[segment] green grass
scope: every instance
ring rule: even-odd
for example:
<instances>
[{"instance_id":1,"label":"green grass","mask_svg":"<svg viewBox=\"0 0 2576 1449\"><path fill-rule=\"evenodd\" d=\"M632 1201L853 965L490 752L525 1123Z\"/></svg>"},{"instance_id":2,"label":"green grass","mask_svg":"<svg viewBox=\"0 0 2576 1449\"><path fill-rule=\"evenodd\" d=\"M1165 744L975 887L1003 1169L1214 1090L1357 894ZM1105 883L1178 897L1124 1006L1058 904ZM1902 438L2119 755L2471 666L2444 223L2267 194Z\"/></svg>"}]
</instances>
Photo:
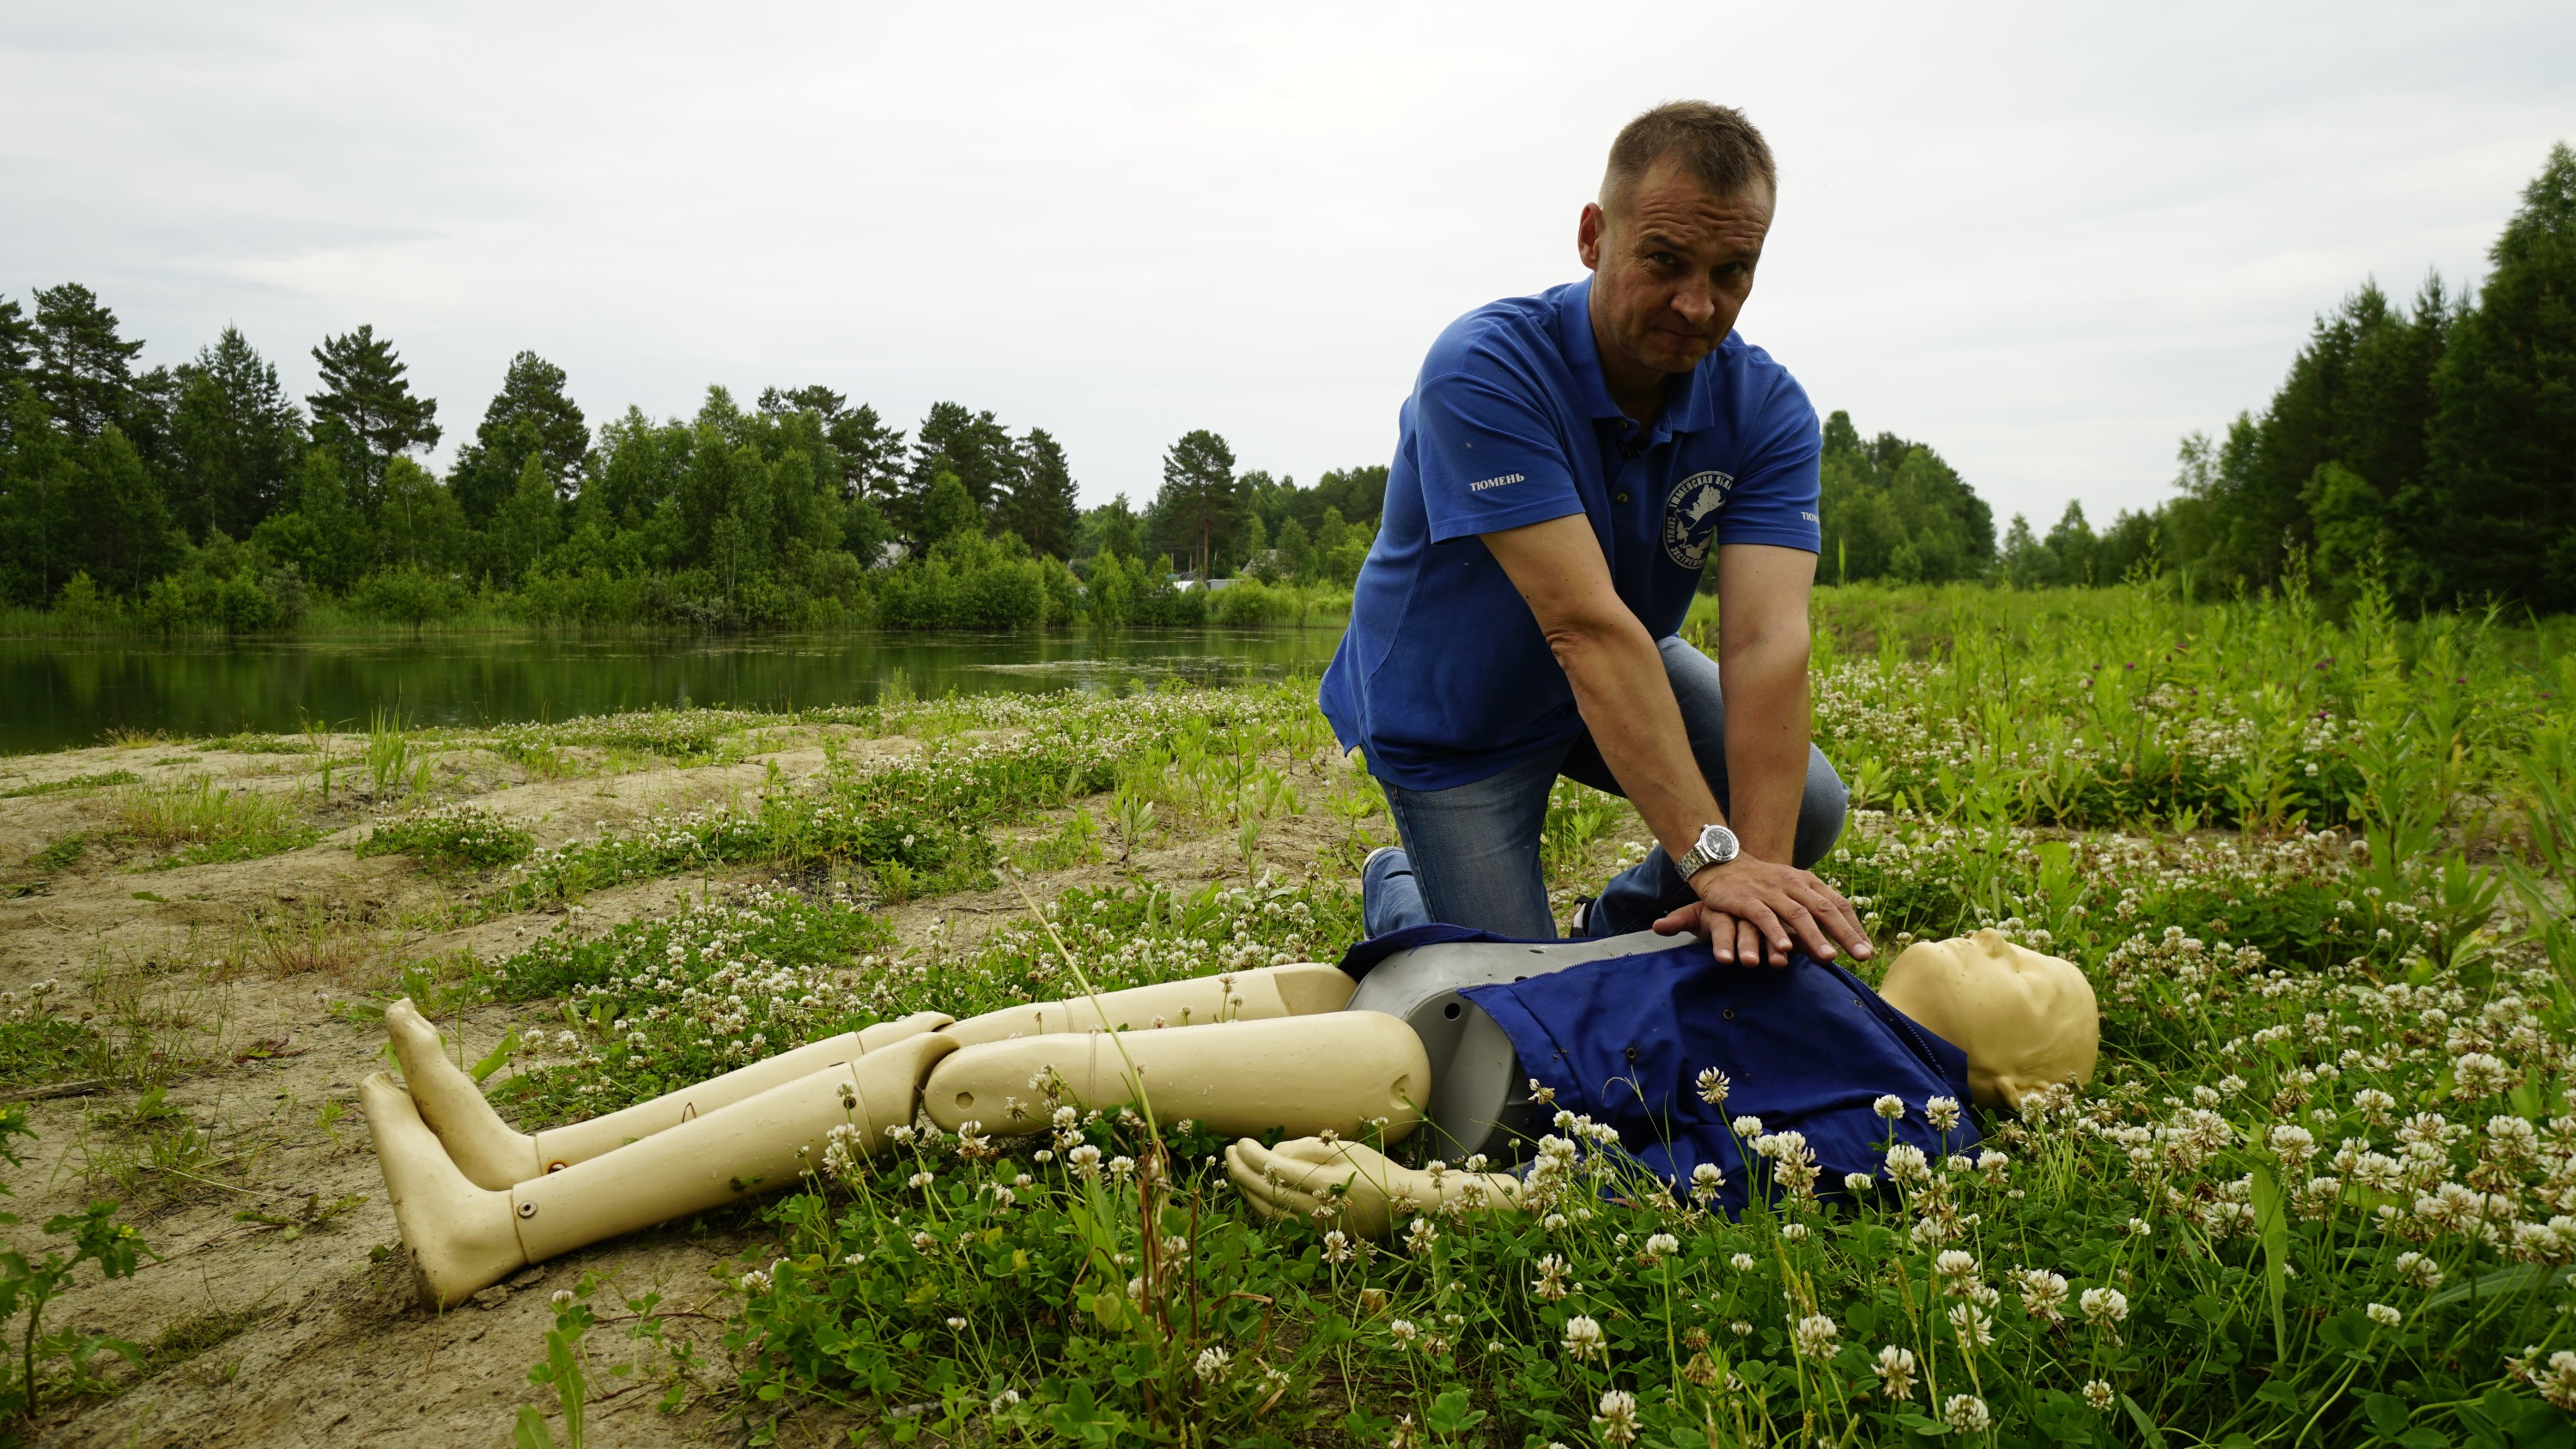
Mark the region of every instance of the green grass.
<instances>
[{"instance_id":1,"label":"green grass","mask_svg":"<svg viewBox=\"0 0 2576 1449\"><path fill-rule=\"evenodd\" d=\"M0 1022L0 1087L34 1085L50 1081L99 1075L114 1069L114 1054L103 1038L88 1025L46 1017Z\"/></svg>"},{"instance_id":2,"label":"green grass","mask_svg":"<svg viewBox=\"0 0 2576 1449\"><path fill-rule=\"evenodd\" d=\"M308 846L323 833L306 823L295 800L254 790L218 788L210 778L201 776L183 785L166 788L135 787L123 791L117 799L118 826L124 835L146 846L173 851L153 865L159 869L259 858Z\"/></svg>"},{"instance_id":3,"label":"green grass","mask_svg":"<svg viewBox=\"0 0 2576 1449\"><path fill-rule=\"evenodd\" d=\"M132 784L141 778L132 771L121 770L83 775L0 790L0 799L19 799L77 790L86 790Z\"/></svg>"},{"instance_id":4,"label":"green grass","mask_svg":"<svg viewBox=\"0 0 2576 1449\"><path fill-rule=\"evenodd\" d=\"M1731 1221L1661 1195L1608 1152L1583 1154L1558 1212L1455 1218L1367 1250L1247 1217L1199 1138L1100 1118L1069 1129L1107 1155L1169 1162L1165 1178L1067 1173L1062 1140L919 1138L771 1208L776 1239L745 1260L735 1345L750 1401L869 1434L1025 1442L1621 1444L1802 1443L2563 1444L2576 1398L2576 1341L2561 1264L2576 1258L2576 941L2563 917L2576 851L2569 631L2470 619L2328 618L2299 600L2188 607L2147 591L2035 594L1877 589L1821 597L1815 732L1856 791L1854 824L1823 870L1855 897L1885 947L1991 926L2084 966L2104 1008L2102 1072L2082 1096L1985 1118L1992 1157L1909 1181L1864 1205L1782 1201ZM1073 989L1041 931L1020 921L972 949L810 946L773 898L531 951L487 984L539 1007L549 1044L510 1088L543 1116L608 1109L668 1081L815 1033L924 1007L966 1013ZM1091 718L1082 700L1013 702L1008 721L941 704L849 721L940 742L998 729L973 768L917 770L887 795L924 818L988 827L1069 760L1115 781L1114 834L1234 835L1322 797L1349 832L1313 864L1331 882L1385 826L1364 784L1335 773L1309 704L1243 695L1170 696L1116 748L1047 753ZM1357 930L1347 887L1068 890L1050 908L1069 948L1103 988L1333 952ZM1615 802L1576 795L1550 809L1550 874L1580 884L1644 835ZM730 941L785 967L720 1035L677 1024L718 989ZM763 809L745 861L793 862L839 785ZM762 1017L829 984L828 1013ZM1901 1351L1913 1364L1902 1398L1878 1371Z\"/></svg>"}]
</instances>

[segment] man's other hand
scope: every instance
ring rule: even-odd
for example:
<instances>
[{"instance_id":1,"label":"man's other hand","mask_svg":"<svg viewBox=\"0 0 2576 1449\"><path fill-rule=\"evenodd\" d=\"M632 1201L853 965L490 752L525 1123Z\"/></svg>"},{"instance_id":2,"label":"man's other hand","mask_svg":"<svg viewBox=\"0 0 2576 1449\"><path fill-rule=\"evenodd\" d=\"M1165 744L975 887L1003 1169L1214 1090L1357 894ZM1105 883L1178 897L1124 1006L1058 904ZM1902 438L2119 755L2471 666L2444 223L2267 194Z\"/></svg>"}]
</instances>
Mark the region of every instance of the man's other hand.
<instances>
[{"instance_id":1,"label":"man's other hand","mask_svg":"<svg viewBox=\"0 0 2576 1449\"><path fill-rule=\"evenodd\" d=\"M1709 940L1715 959L1724 964L1787 966L1792 949L1803 949L1818 960L1832 960L1842 947L1857 960L1868 960L1875 952L1848 901L1810 872L1742 855L1735 860L1701 870L1690 883L1698 899L1655 922L1653 929L1662 935L1686 931Z\"/></svg>"}]
</instances>

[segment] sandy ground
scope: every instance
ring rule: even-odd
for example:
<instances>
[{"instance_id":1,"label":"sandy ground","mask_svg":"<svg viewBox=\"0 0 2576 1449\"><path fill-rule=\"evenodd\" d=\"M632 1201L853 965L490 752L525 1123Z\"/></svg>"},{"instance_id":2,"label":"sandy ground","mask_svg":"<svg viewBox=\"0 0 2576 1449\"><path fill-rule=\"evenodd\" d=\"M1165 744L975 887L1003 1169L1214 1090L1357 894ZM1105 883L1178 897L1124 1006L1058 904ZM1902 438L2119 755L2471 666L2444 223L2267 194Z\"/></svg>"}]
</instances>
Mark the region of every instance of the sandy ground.
<instances>
[{"instance_id":1,"label":"sandy ground","mask_svg":"<svg viewBox=\"0 0 2576 1449\"><path fill-rule=\"evenodd\" d=\"M715 1270L762 1239L748 1212L664 1226L531 1269L476 1305L439 1315L419 1307L354 1092L360 1077L384 1063L381 1029L345 1014L348 1002L382 1000L395 962L436 960L462 950L493 960L558 924L559 915L521 915L441 931L446 890L401 857L355 858L370 810L344 794L313 816L331 834L312 847L247 862L147 871L156 853L114 841L117 789L90 788L1 800L0 990L58 980L66 1016L145 1025L171 1069L160 1129L192 1123L213 1145L192 1173L148 1172L126 1207L160 1257L129 1279L103 1283L88 1268L46 1322L160 1347L148 1376L116 1367L120 1393L46 1408L32 1442L65 1446L507 1445L519 1404L548 1402L525 1374L543 1355L552 1292L596 1271L627 1295L655 1287L677 1306L717 1299ZM442 797L469 797L533 826L542 844L595 830L601 822L710 805L756 790L769 761L793 777L821 769L820 729L804 729L774 752L737 764L534 780L498 756L458 748L440 766ZM28 1100L38 1136L8 1180L30 1225L112 1192L98 1166L147 1136L119 1123L141 1098L132 1083L112 1080L0 1092L0 1100ZM154 786L210 775L225 787L289 792L311 785L308 757L149 744L0 759L0 790L127 769ZM654 1410L668 1376L592 1406L592 1443L626 1446L744 1442L713 1320L678 1321L703 1344L701 1384L676 1416ZM967 941L1023 910L1014 892L915 901L894 912L900 933L917 941L937 922ZM1341 828L1320 809L1272 822L1260 846L1263 859L1292 879L1324 867ZM1183 838L1137 860L1135 875L1191 884L1244 871L1230 836ZM669 910L710 883L694 877L634 884L584 901L592 923ZM480 1056L518 1015L495 1008L439 1023ZM95 840L78 864L49 875L22 862L75 831ZM1039 894L1113 876L1105 864L1038 881ZM590 1335L599 1368L618 1357L624 1339L607 1327ZM910 741L843 738L843 750L903 751ZM291 1221L299 1230L239 1218L246 1211Z\"/></svg>"}]
</instances>

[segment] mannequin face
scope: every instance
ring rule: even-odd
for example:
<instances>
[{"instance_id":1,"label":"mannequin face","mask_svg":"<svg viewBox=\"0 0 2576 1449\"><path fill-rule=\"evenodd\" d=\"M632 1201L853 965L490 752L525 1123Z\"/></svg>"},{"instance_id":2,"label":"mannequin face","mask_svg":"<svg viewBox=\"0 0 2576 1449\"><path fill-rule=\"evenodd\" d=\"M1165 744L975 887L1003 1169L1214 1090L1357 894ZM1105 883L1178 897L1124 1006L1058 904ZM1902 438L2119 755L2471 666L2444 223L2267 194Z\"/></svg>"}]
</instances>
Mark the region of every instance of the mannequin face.
<instances>
[{"instance_id":1,"label":"mannequin face","mask_svg":"<svg viewBox=\"0 0 2576 1449\"><path fill-rule=\"evenodd\" d=\"M1890 967L1880 993L1886 1001L1968 1054L1971 1092L1981 1106L2017 1106L2024 1092L2050 1083L2089 1081L2098 1052L2098 1009L2090 983L2072 963L2013 944L1989 928L1972 936L1912 945Z\"/></svg>"}]
</instances>

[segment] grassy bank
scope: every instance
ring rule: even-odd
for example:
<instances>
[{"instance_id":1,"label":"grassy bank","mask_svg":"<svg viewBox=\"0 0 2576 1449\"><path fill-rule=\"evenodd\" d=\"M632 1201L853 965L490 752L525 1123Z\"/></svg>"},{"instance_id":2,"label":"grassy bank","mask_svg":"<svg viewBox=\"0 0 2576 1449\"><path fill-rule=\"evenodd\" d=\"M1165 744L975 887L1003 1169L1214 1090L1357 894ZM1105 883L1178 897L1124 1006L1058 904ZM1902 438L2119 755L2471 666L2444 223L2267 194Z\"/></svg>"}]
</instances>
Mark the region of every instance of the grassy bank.
<instances>
[{"instance_id":1,"label":"grassy bank","mask_svg":"<svg viewBox=\"0 0 2576 1449\"><path fill-rule=\"evenodd\" d=\"M679 1348L669 1304L629 1285L610 1244L546 1314L561 1346L537 1415L563 1434L562 1390L601 1396L636 1382L755 1441L1605 1444L1971 1443L2558 1444L2576 1436L2576 1347L2566 1270L2576 1247L2576 939L2563 909L2576 875L2576 666L2559 629L2287 605L2183 605L2149 594L1844 589L1820 597L1815 726L1859 807L1826 872L1858 899L1883 946L1992 926L2083 966L2103 1008L2103 1071L2089 1090L1982 1117L1982 1150L1786 1196L1731 1221L1636 1173L1615 1147L1566 1122L1548 1210L1410 1220L1381 1243L1247 1217L1199 1132L1085 1112L1036 1136L916 1137L744 1216L708 1287L718 1338ZM407 924L372 958L314 917L217 954L235 974L327 957L365 1001L407 990L473 1030L488 1090L526 1126L596 1114L820 1035L926 1008L962 1014L1073 991L1074 969L1102 988L1333 954L1356 933L1353 867L1391 833L1375 788L1341 763L1303 685L1128 697L978 696L789 715L692 710L364 740L234 759L287 804L258 815L265 840L324 825L342 833L283 862L362 854ZM50 911L121 892L186 841L151 835L211 798L95 751L7 788L137 845L23 874ZM1543 858L1561 904L1647 846L1625 803L1567 784L1550 804ZM255 859L185 867L202 890ZM548 1353L522 1328L518 1365Z\"/></svg>"}]
</instances>

